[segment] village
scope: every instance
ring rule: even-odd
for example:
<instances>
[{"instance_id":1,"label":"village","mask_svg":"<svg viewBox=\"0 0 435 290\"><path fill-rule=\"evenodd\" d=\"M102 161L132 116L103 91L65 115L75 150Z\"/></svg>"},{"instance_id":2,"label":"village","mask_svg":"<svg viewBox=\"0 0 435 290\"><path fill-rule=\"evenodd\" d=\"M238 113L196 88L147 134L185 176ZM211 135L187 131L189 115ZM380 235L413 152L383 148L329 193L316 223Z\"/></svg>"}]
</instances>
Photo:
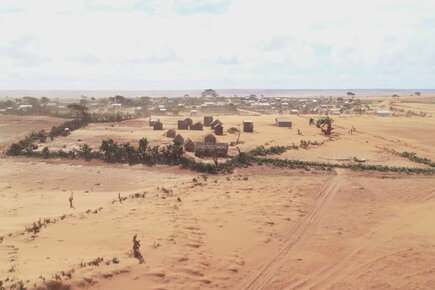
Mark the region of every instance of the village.
<instances>
[{"instance_id":1,"label":"village","mask_svg":"<svg viewBox=\"0 0 435 290\"><path fill-rule=\"evenodd\" d=\"M434 162L433 139L434 96L413 94L399 96L356 96L272 98L252 96L227 98L207 89L203 96L171 98L145 97L130 98L119 96L102 98L82 97L77 99L5 98L0 99L0 187L3 200L0 209L4 217L0 233L0 283L4 288L65 289L85 288L109 289L127 284L129 289L143 289L144 281L153 289L199 289L208 288L269 289L285 280L293 289L305 284L337 288L357 285L376 286L377 273L381 271L390 287L417 284L424 288L427 275L422 272L409 281L399 280L384 268L385 263L396 272L400 272L399 259L419 269L431 268L434 251L420 247L415 235L424 243L429 242L432 231ZM414 248L413 254L390 260L396 248ZM341 259L353 260L346 276L336 276L342 269ZM418 233L406 226L409 218L421 225ZM280 265L296 277L289 283L285 272L274 271ZM277 249L290 249L293 255L281 254ZM401 228L397 233L389 234L390 227ZM338 265L325 272L331 260ZM353 275L353 271L363 272L365 276ZM383 248L386 240L393 248ZM269 272L274 274L273 278L264 278ZM343 247L343 243L357 245Z\"/></svg>"},{"instance_id":2,"label":"village","mask_svg":"<svg viewBox=\"0 0 435 290\"><path fill-rule=\"evenodd\" d=\"M47 98L4 98L0 103L0 113L20 115L45 115L64 118L74 118L78 111L85 110L96 123L92 127L99 126L97 122L115 122L124 121L135 129L134 135L126 131L122 135L122 141L137 142L140 136L147 136L152 145L168 145L168 140L172 140L182 145L187 155L198 158L225 158L236 155L239 150L251 150L262 144L255 141L258 133L275 135L275 145L307 148L313 144L322 144L326 141L337 139L340 134L332 134L334 118L350 118L354 116L369 116L390 117L411 116L424 117L429 116L427 112L400 109L402 101L398 95L373 98L365 97L357 98L353 92L347 92L346 96L328 97L280 98L267 98L263 96L250 95L243 97L232 96L228 98L221 96L214 89L203 90L200 97L185 96L176 98L152 98L148 97L130 98L119 96L99 99L83 96L78 100L62 100L58 99L54 102ZM66 139L39 145L36 151L47 150L78 150L85 144L96 150L100 140L86 136L73 140ZM256 121L260 128L267 124L277 127L264 133L257 130ZM323 120L330 122L328 132L321 128L316 122ZM357 129L353 126L348 126L346 133L350 134ZM64 128L63 136L69 136L71 128ZM146 132L140 129L150 127L156 133ZM366 158L352 156L348 159L366 160ZM420 96L420 92L415 92L408 97ZM292 129L292 133L285 133L284 128ZM168 139L161 139L161 135L166 136ZM248 137L252 133L256 137ZM319 131L324 133L319 135Z\"/></svg>"},{"instance_id":3,"label":"village","mask_svg":"<svg viewBox=\"0 0 435 290\"><path fill-rule=\"evenodd\" d=\"M400 104L401 100L399 95L370 98L364 96L358 97L355 93L349 92L342 96L321 96L282 98L251 95L241 97L235 96L220 96L215 90L209 89L202 92L201 96L193 97L188 95L170 98L164 97L153 98L149 97L139 97L131 98L118 95L110 98L96 98L82 95L78 103L87 107L90 111L103 113L116 112L122 112L144 117L148 115L175 115L188 113L191 117L207 113L221 114L239 114L246 111L267 114L277 113L287 115L331 115L354 114L373 114L383 116L401 115L408 113L394 107L394 104ZM30 97L16 98L5 96L0 96L0 114L37 115L64 116L68 111L67 105L78 101L75 100L56 98L55 100L44 97L40 98ZM414 92L408 96L420 96L421 92ZM385 106L386 101L390 106Z\"/></svg>"}]
</instances>

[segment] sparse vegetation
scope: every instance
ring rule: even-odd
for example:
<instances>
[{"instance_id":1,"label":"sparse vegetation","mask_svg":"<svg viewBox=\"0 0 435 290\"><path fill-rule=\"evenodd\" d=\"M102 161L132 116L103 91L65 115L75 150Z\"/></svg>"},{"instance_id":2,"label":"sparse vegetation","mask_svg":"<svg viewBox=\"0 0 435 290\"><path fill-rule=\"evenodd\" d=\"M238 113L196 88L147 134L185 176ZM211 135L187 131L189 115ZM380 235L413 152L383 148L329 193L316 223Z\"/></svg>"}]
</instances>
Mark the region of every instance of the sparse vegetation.
<instances>
[{"instance_id":1,"label":"sparse vegetation","mask_svg":"<svg viewBox=\"0 0 435 290\"><path fill-rule=\"evenodd\" d=\"M425 164L431 167L435 167L435 162L427 158L418 157L415 152L397 152L397 151L393 149L389 149L385 148L385 150L396 155L406 158L414 162L422 164Z\"/></svg>"}]
</instances>

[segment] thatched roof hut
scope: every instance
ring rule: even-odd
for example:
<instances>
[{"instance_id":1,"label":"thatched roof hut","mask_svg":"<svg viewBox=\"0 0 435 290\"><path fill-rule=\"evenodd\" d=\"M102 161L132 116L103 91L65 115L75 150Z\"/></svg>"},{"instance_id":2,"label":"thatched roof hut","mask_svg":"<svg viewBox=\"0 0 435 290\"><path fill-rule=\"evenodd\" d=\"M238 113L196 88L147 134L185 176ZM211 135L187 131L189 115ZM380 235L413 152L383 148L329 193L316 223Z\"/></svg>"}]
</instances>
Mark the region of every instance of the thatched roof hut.
<instances>
[{"instance_id":1,"label":"thatched roof hut","mask_svg":"<svg viewBox=\"0 0 435 290\"><path fill-rule=\"evenodd\" d=\"M191 126L190 125L190 130L203 130L203 126L202 122L198 122L196 123Z\"/></svg>"},{"instance_id":2,"label":"thatched roof hut","mask_svg":"<svg viewBox=\"0 0 435 290\"><path fill-rule=\"evenodd\" d=\"M214 132L215 134L216 135L220 136L223 135L223 126L221 124L217 124L214 128Z\"/></svg>"},{"instance_id":3,"label":"thatched roof hut","mask_svg":"<svg viewBox=\"0 0 435 290\"><path fill-rule=\"evenodd\" d=\"M194 121L190 118L186 118L184 121L186 122L189 127L192 126L193 122Z\"/></svg>"},{"instance_id":4,"label":"thatched roof hut","mask_svg":"<svg viewBox=\"0 0 435 290\"><path fill-rule=\"evenodd\" d=\"M179 134L177 134L174 139L173 141L177 143L182 144L184 143L184 138Z\"/></svg>"},{"instance_id":5,"label":"thatched roof hut","mask_svg":"<svg viewBox=\"0 0 435 290\"><path fill-rule=\"evenodd\" d=\"M213 121L210 126L211 126L211 129L214 129L214 127L220 124L220 125L224 125L223 124L219 119L217 119Z\"/></svg>"},{"instance_id":6,"label":"thatched roof hut","mask_svg":"<svg viewBox=\"0 0 435 290\"><path fill-rule=\"evenodd\" d=\"M290 119L288 118L283 117L279 117L275 119L276 123L276 126L279 127L290 127L290 128L292 127L292 123Z\"/></svg>"},{"instance_id":7,"label":"thatched roof hut","mask_svg":"<svg viewBox=\"0 0 435 290\"><path fill-rule=\"evenodd\" d=\"M213 117L211 116L204 116L204 126L208 127L212 125L211 124L213 121Z\"/></svg>"},{"instance_id":8,"label":"thatched roof hut","mask_svg":"<svg viewBox=\"0 0 435 290\"><path fill-rule=\"evenodd\" d=\"M243 120L243 132L253 132L254 125L252 121L250 120Z\"/></svg>"},{"instance_id":9,"label":"thatched roof hut","mask_svg":"<svg viewBox=\"0 0 435 290\"><path fill-rule=\"evenodd\" d=\"M212 134L207 134L204 138L204 142L207 143L216 143L216 137Z\"/></svg>"},{"instance_id":10,"label":"thatched roof hut","mask_svg":"<svg viewBox=\"0 0 435 290\"><path fill-rule=\"evenodd\" d=\"M200 157L226 157L228 153L228 147L229 147L227 143L214 143L196 142L195 145L195 156Z\"/></svg>"},{"instance_id":11,"label":"thatched roof hut","mask_svg":"<svg viewBox=\"0 0 435 290\"><path fill-rule=\"evenodd\" d=\"M187 121L185 120L178 120L178 130L187 130L189 129L189 125Z\"/></svg>"},{"instance_id":12,"label":"thatched roof hut","mask_svg":"<svg viewBox=\"0 0 435 290\"><path fill-rule=\"evenodd\" d=\"M155 123L153 127L153 130L163 130L163 124L159 121Z\"/></svg>"},{"instance_id":13,"label":"thatched roof hut","mask_svg":"<svg viewBox=\"0 0 435 290\"><path fill-rule=\"evenodd\" d=\"M176 130L172 128L173 129L169 129L166 133L166 137L170 138L174 138L176 135Z\"/></svg>"},{"instance_id":14,"label":"thatched roof hut","mask_svg":"<svg viewBox=\"0 0 435 290\"><path fill-rule=\"evenodd\" d=\"M195 142L189 138L184 142L184 149L188 152L194 152L195 150Z\"/></svg>"}]
</instances>

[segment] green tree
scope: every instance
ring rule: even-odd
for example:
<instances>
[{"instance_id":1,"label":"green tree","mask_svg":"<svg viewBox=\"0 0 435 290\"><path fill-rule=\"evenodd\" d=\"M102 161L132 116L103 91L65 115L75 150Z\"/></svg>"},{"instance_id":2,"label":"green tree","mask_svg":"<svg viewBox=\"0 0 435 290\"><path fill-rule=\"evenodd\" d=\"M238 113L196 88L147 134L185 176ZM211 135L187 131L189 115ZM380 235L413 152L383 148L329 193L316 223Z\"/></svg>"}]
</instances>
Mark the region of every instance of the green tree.
<instances>
[{"instance_id":1,"label":"green tree","mask_svg":"<svg viewBox=\"0 0 435 290\"><path fill-rule=\"evenodd\" d=\"M324 117L319 119L318 119L316 123L316 127L321 129L322 133L325 135L330 135L333 129L332 124L334 121L332 118L328 117Z\"/></svg>"},{"instance_id":2,"label":"green tree","mask_svg":"<svg viewBox=\"0 0 435 290\"><path fill-rule=\"evenodd\" d=\"M43 158L48 159L49 157L50 152L48 147L47 146L43 148L42 151Z\"/></svg>"}]
</instances>

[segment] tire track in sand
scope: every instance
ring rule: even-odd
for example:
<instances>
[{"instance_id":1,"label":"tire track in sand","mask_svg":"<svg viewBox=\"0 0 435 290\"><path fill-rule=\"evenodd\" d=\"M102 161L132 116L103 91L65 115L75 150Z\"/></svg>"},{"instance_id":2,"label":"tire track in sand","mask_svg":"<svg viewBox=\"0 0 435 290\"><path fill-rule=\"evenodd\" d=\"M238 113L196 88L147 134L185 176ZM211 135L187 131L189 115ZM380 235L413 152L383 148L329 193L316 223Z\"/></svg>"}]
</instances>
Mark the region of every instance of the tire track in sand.
<instances>
[{"instance_id":1,"label":"tire track in sand","mask_svg":"<svg viewBox=\"0 0 435 290\"><path fill-rule=\"evenodd\" d=\"M320 222L324 213L326 210L328 205L335 195L341 183L341 176L336 175L324 187L320 192L309 214L293 229L285 235L285 243L283 247L275 253L261 265L252 273L242 280L239 286L240 289L267 289L268 284L270 284L275 276L280 270L284 266L290 262L294 254L302 248L311 228Z\"/></svg>"},{"instance_id":2,"label":"tire track in sand","mask_svg":"<svg viewBox=\"0 0 435 290\"><path fill-rule=\"evenodd\" d=\"M427 201L435 197L435 191L431 191L430 193L421 197L414 199L417 207L407 211L399 216L388 221L379 226L368 235L353 242L358 246L346 254L336 259L334 263L327 265L303 280L299 281L295 281L287 285L286 289L297 289L301 288L308 289L328 289L333 287L334 283L339 282L357 272L361 269L370 265L389 256L394 256L397 251L387 254L377 253L377 251L382 245L386 245L395 238L393 234L399 232L403 226L404 222L410 216L412 216L421 209L417 206L423 205Z\"/></svg>"}]
</instances>

